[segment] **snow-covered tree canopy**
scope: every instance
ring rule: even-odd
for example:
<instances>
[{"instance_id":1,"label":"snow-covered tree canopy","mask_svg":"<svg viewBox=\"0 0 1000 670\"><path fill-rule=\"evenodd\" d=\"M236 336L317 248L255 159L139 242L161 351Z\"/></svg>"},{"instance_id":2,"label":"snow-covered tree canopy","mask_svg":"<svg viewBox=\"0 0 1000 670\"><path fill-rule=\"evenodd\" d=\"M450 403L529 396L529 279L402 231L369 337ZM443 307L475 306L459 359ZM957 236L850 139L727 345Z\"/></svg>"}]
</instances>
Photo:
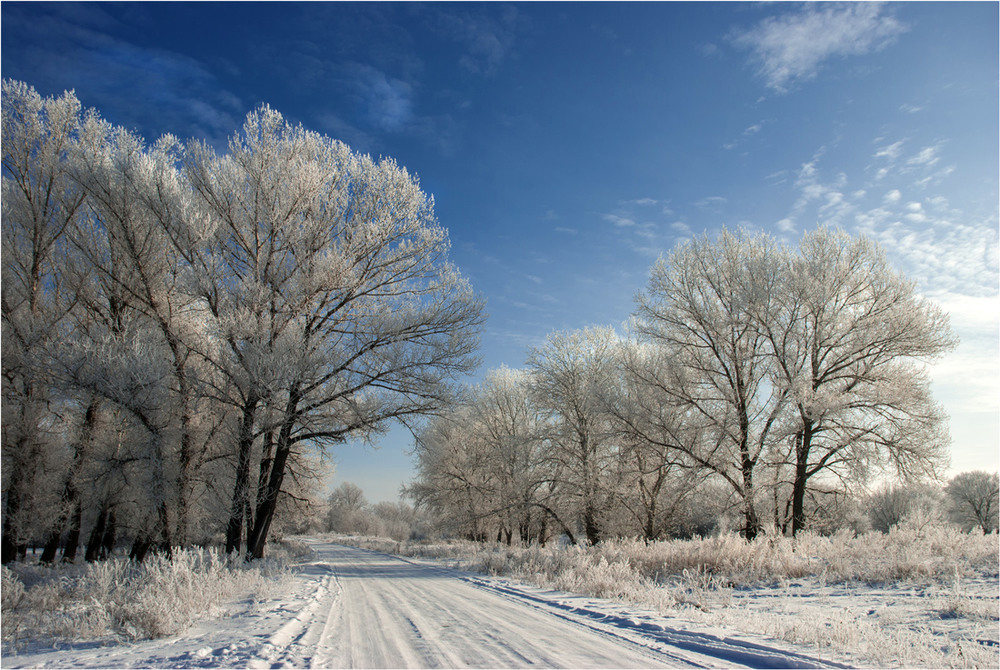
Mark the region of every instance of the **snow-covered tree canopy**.
<instances>
[{"instance_id":1,"label":"snow-covered tree canopy","mask_svg":"<svg viewBox=\"0 0 1000 670\"><path fill-rule=\"evenodd\" d=\"M239 548L244 528L250 554L260 556L287 475L306 446L333 443L383 430L389 420L405 420L435 411L450 403L457 378L474 368L484 304L449 259L448 233L435 219L433 201L409 172L392 161L354 153L345 144L288 123L266 104L249 114L223 154L204 143L165 136L153 144L89 111L84 115L73 93L45 100L26 84L3 82L4 291L3 308L4 347L5 454L5 519L19 519L22 493L39 474L6 458L47 420L45 411L28 411L53 392L80 414L92 395L109 401L131 428L149 435L134 458L153 473L132 530L147 545L186 544L214 527L226 526L231 550ZM5 556L29 537L12 527L4 532ZM7 426L8 399L25 408ZM228 508L228 517L206 511L210 498L215 508ZM44 472L58 481L68 472ZM88 458L77 449L70 461Z\"/></svg>"}]
</instances>

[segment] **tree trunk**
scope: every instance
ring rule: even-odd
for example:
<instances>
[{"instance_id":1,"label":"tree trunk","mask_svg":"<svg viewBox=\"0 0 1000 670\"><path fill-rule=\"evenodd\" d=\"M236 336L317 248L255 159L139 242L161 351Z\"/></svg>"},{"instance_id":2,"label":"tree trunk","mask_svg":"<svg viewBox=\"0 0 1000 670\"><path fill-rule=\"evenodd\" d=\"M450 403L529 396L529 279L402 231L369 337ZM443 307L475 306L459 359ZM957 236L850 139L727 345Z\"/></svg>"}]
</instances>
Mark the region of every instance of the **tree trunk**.
<instances>
[{"instance_id":1,"label":"tree trunk","mask_svg":"<svg viewBox=\"0 0 1000 670\"><path fill-rule=\"evenodd\" d=\"M597 512L592 502L588 500L585 507L584 514L584 527L586 536L590 545L595 545L600 542L600 530L596 520Z\"/></svg>"},{"instance_id":2,"label":"tree trunk","mask_svg":"<svg viewBox=\"0 0 1000 670\"><path fill-rule=\"evenodd\" d=\"M271 469L273 460L274 444L274 438L273 431L267 431L264 436L261 461L258 479L257 497L255 509L260 507L263 501L266 489L266 485L270 477ZM253 515L249 513L246 516L248 532L250 527L254 521ZM250 502L248 496L248 507Z\"/></svg>"},{"instance_id":3,"label":"tree trunk","mask_svg":"<svg viewBox=\"0 0 1000 670\"><path fill-rule=\"evenodd\" d=\"M19 552L19 545L17 541L15 520L20 512L21 503L20 482L16 478L9 487L4 514L2 533L0 553L0 562L5 565L17 559Z\"/></svg>"},{"instance_id":4,"label":"tree trunk","mask_svg":"<svg viewBox=\"0 0 1000 670\"><path fill-rule=\"evenodd\" d=\"M258 399L252 394L244 404L238 440L238 459L235 486L227 529L225 550L228 555L239 551L242 538L243 521L246 513L250 482L250 461L254 438L253 430Z\"/></svg>"},{"instance_id":5,"label":"tree trunk","mask_svg":"<svg viewBox=\"0 0 1000 670\"><path fill-rule=\"evenodd\" d=\"M793 484L792 507L792 536L796 536L799 531L804 529L806 524L806 517L804 509L804 504L808 474L808 458L811 445L812 429L812 422L805 421L802 429L796 436L796 454L795 475Z\"/></svg>"},{"instance_id":6,"label":"tree trunk","mask_svg":"<svg viewBox=\"0 0 1000 670\"><path fill-rule=\"evenodd\" d=\"M101 544L101 549L100 558L105 559L113 554L116 538L116 513L112 509L108 514L108 519L107 524Z\"/></svg>"},{"instance_id":7,"label":"tree trunk","mask_svg":"<svg viewBox=\"0 0 1000 670\"><path fill-rule=\"evenodd\" d=\"M276 507L278 495L281 491L285 466L291 449L286 445L282 444L283 440L279 436L279 442L277 446L268 481L262 492L258 497L259 501L256 511L253 525L247 540L247 560L263 558L263 550Z\"/></svg>"},{"instance_id":8,"label":"tree trunk","mask_svg":"<svg viewBox=\"0 0 1000 670\"><path fill-rule=\"evenodd\" d=\"M266 484L258 493L258 504L252 528L247 540L247 561L263 557L263 550L281 490L286 464L291 450L291 433L298 418L298 406L300 399L298 389L294 387L290 390L283 422L280 428L273 461L270 466L270 474Z\"/></svg>"},{"instance_id":9,"label":"tree trunk","mask_svg":"<svg viewBox=\"0 0 1000 670\"><path fill-rule=\"evenodd\" d=\"M744 538L749 542L755 540L761 530L761 525L753 503L753 466L749 464L746 455L744 455L743 470L744 523L743 534Z\"/></svg>"},{"instance_id":10,"label":"tree trunk","mask_svg":"<svg viewBox=\"0 0 1000 670\"><path fill-rule=\"evenodd\" d=\"M80 539L82 519L82 507L79 498L74 491L74 496L75 500L73 513L70 518L69 532L68 532L62 560L67 563L71 563L75 561L79 545Z\"/></svg>"},{"instance_id":11,"label":"tree trunk","mask_svg":"<svg viewBox=\"0 0 1000 670\"><path fill-rule=\"evenodd\" d=\"M53 563L60 542L63 528L67 521L71 522L70 532L63 560L75 560L76 548L69 549L69 541L73 539L73 528L76 528L75 543L79 543L80 518L82 514L78 492L74 483L75 476L81 466L95 429L100 402L96 395L92 395L85 412L80 438L75 445L72 465L64 483L62 495L63 511L51 532L47 541L40 561L44 563ZM68 550L71 558L65 558Z\"/></svg>"},{"instance_id":12,"label":"tree trunk","mask_svg":"<svg viewBox=\"0 0 1000 670\"><path fill-rule=\"evenodd\" d=\"M101 544L103 541L108 514L106 506L103 506L99 514L97 520L89 538L85 552L85 560L88 562L93 562L97 560L100 554L101 548Z\"/></svg>"},{"instance_id":13,"label":"tree trunk","mask_svg":"<svg viewBox=\"0 0 1000 670\"><path fill-rule=\"evenodd\" d=\"M49 534L43 549L39 562L43 564L51 564L54 562L62 537L61 529L53 529ZM64 519L60 518L57 528L62 525Z\"/></svg>"},{"instance_id":14,"label":"tree trunk","mask_svg":"<svg viewBox=\"0 0 1000 670\"><path fill-rule=\"evenodd\" d=\"M149 549L152 544L147 535L143 534L134 539L129 558L138 563L142 562Z\"/></svg>"}]
</instances>

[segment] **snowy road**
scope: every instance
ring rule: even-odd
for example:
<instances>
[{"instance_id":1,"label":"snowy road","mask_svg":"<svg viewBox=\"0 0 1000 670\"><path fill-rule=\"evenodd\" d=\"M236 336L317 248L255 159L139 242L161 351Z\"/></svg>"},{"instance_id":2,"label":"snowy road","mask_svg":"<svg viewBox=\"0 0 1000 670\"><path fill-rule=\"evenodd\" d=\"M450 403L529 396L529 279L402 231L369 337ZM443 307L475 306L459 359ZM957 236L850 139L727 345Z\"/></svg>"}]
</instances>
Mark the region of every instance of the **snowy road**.
<instances>
[{"instance_id":1,"label":"snowy road","mask_svg":"<svg viewBox=\"0 0 1000 670\"><path fill-rule=\"evenodd\" d=\"M292 594L263 610L251 608L232 617L202 621L179 638L148 641L125 647L77 647L56 652L30 653L4 658L4 667L223 667L280 668L525 667L621 668L686 667L842 667L769 641L731 637L671 627L671 619L630 611L613 603L515 585L506 580L482 577L364 550L315 541L310 543L315 553L296 580Z\"/></svg>"}]
</instances>

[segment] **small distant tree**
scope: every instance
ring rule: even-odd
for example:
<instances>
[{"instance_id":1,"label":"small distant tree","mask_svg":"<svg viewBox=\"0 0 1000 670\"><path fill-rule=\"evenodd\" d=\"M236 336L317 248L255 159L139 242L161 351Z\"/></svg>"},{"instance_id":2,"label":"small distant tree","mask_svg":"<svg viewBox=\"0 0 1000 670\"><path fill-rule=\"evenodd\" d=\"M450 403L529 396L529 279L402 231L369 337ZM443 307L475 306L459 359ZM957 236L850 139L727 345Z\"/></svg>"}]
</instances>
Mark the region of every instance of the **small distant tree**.
<instances>
[{"instance_id":1,"label":"small distant tree","mask_svg":"<svg viewBox=\"0 0 1000 670\"><path fill-rule=\"evenodd\" d=\"M1000 475L983 471L972 471L956 475L948 484L945 490L949 505L949 514L952 520L967 530L978 527L985 533L998 531L998 513L1000 513Z\"/></svg>"},{"instance_id":2,"label":"small distant tree","mask_svg":"<svg viewBox=\"0 0 1000 670\"><path fill-rule=\"evenodd\" d=\"M330 493L328 499L327 530L334 532L348 533L367 532L366 526L368 522L366 518L369 504L361 488L350 482L345 482Z\"/></svg>"},{"instance_id":3,"label":"small distant tree","mask_svg":"<svg viewBox=\"0 0 1000 670\"><path fill-rule=\"evenodd\" d=\"M932 485L920 484L894 484L884 486L874 492L867 500L867 511L872 530L885 533L909 518L932 518L939 514L941 503L941 491Z\"/></svg>"}]
</instances>

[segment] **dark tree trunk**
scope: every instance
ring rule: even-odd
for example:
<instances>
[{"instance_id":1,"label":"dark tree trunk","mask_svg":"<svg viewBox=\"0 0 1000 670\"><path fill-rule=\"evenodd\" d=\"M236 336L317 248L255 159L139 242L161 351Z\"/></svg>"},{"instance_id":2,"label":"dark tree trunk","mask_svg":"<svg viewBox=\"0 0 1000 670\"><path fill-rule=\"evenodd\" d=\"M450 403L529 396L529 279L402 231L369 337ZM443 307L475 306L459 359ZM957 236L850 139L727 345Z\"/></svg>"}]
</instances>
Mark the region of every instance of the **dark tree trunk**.
<instances>
[{"instance_id":1,"label":"dark tree trunk","mask_svg":"<svg viewBox=\"0 0 1000 670\"><path fill-rule=\"evenodd\" d=\"M158 505L156 526L152 533L143 532L135 537L129 558L137 562L142 562L150 549L165 555L168 559L172 557L172 545L169 524L169 518L165 501ZM159 542L154 540L159 535Z\"/></svg>"},{"instance_id":2,"label":"dark tree trunk","mask_svg":"<svg viewBox=\"0 0 1000 670\"><path fill-rule=\"evenodd\" d=\"M584 512L584 527L586 536L590 545L595 545L600 542L600 529L596 520L597 512L592 503L588 500Z\"/></svg>"},{"instance_id":3,"label":"dark tree trunk","mask_svg":"<svg viewBox=\"0 0 1000 670\"><path fill-rule=\"evenodd\" d=\"M813 428L812 422L806 421L801 432L796 435L796 454L795 475L793 484L792 505L792 535L794 536L806 527L806 518L804 505L808 475L808 461Z\"/></svg>"},{"instance_id":4,"label":"dark tree trunk","mask_svg":"<svg viewBox=\"0 0 1000 670\"><path fill-rule=\"evenodd\" d=\"M2 531L0 554L0 562L6 564L16 560L20 552L19 543L15 539L16 532L15 519L20 512L21 500L19 481L15 480L10 487L8 493Z\"/></svg>"},{"instance_id":5,"label":"dark tree trunk","mask_svg":"<svg viewBox=\"0 0 1000 670\"><path fill-rule=\"evenodd\" d=\"M247 560L263 558L263 550L277 504L277 499L281 491L285 466L289 455L289 448L282 445L279 439L267 484L262 492L258 497L259 502L256 511L253 525L247 540Z\"/></svg>"},{"instance_id":6,"label":"dark tree trunk","mask_svg":"<svg viewBox=\"0 0 1000 670\"><path fill-rule=\"evenodd\" d=\"M69 533L63 559L70 562L75 559L76 547L79 543L80 521L82 513L79 493L74 482L76 474L82 463L96 426L100 402L96 396L92 396L85 412L80 438L75 444L73 462L64 484L62 493L63 511L51 532L42 554L41 563L53 563L59 544L65 523L70 522Z\"/></svg>"},{"instance_id":7,"label":"dark tree trunk","mask_svg":"<svg viewBox=\"0 0 1000 670\"><path fill-rule=\"evenodd\" d=\"M129 556L130 560L140 563L144 560L145 556L150 548L152 544L147 535L141 535L134 540Z\"/></svg>"},{"instance_id":8,"label":"dark tree trunk","mask_svg":"<svg viewBox=\"0 0 1000 670\"><path fill-rule=\"evenodd\" d=\"M250 461L254 438L253 431L258 400L255 396L251 396L245 403L241 420L238 441L238 459L235 485L226 535L226 553L231 554L239 551L242 538L243 521L246 514L250 482Z\"/></svg>"},{"instance_id":9,"label":"dark tree trunk","mask_svg":"<svg viewBox=\"0 0 1000 670\"><path fill-rule=\"evenodd\" d=\"M101 551L100 558L105 559L112 555L114 550L116 538L116 514L112 509L108 514L108 519L107 524L101 544Z\"/></svg>"},{"instance_id":10,"label":"dark tree trunk","mask_svg":"<svg viewBox=\"0 0 1000 670\"><path fill-rule=\"evenodd\" d=\"M101 546L104 537L108 514L107 508L104 506L98 516L97 520L89 538L85 552L85 561L90 562L98 561L101 551Z\"/></svg>"},{"instance_id":11,"label":"dark tree trunk","mask_svg":"<svg viewBox=\"0 0 1000 670\"><path fill-rule=\"evenodd\" d=\"M267 431L264 436L262 452L262 456L258 478L257 498L256 502L255 509L260 507L266 494L266 486L270 476L273 461L274 445L274 436L273 431ZM249 513L246 516L247 520L248 534L250 526L254 523L253 515ZM248 496L248 507L250 502Z\"/></svg>"},{"instance_id":12,"label":"dark tree trunk","mask_svg":"<svg viewBox=\"0 0 1000 670\"><path fill-rule=\"evenodd\" d=\"M80 541L82 517L82 508L78 496L74 493L75 502L73 512L70 518L70 524L65 547L63 553L63 562L71 563L75 561Z\"/></svg>"},{"instance_id":13,"label":"dark tree trunk","mask_svg":"<svg viewBox=\"0 0 1000 670\"><path fill-rule=\"evenodd\" d=\"M62 536L61 528L50 531L48 538L44 546L42 554L39 561L44 564L52 564L55 560L56 555L61 542ZM57 527L61 527L64 519L61 519Z\"/></svg>"},{"instance_id":14,"label":"dark tree trunk","mask_svg":"<svg viewBox=\"0 0 1000 670\"><path fill-rule=\"evenodd\" d=\"M749 542L754 541L760 532L761 525L753 503L753 477L752 468L748 468L744 465L743 477L744 513L744 521L743 536Z\"/></svg>"},{"instance_id":15,"label":"dark tree trunk","mask_svg":"<svg viewBox=\"0 0 1000 670\"><path fill-rule=\"evenodd\" d=\"M270 466L270 473L266 484L258 493L258 503L252 528L247 541L247 561L263 557L263 551L281 490L286 464L291 450L291 433L298 418L299 390L293 387L290 391L283 422L280 428L273 461Z\"/></svg>"}]
</instances>

